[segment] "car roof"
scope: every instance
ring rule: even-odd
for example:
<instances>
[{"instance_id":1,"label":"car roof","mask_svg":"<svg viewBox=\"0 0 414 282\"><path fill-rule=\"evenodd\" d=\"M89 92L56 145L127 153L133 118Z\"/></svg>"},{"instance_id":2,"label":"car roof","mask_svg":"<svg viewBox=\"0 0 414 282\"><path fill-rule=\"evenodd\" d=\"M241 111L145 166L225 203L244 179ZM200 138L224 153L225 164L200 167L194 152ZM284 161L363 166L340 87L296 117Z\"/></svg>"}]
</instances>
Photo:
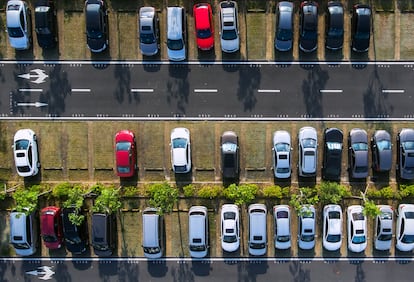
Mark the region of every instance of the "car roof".
<instances>
[{"instance_id":1,"label":"car roof","mask_svg":"<svg viewBox=\"0 0 414 282\"><path fill-rule=\"evenodd\" d=\"M210 16L209 14L210 6L209 4L201 3L200 4L196 4L194 7L195 14L194 16L196 20L195 22L196 26L196 29L205 29L210 28Z\"/></svg>"},{"instance_id":2,"label":"car roof","mask_svg":"<svg viewBox=\"0 0 414 282\"><path fill-rule=\"evenodd\" d=\"M107 219L109 215L102 213L93 213L92 216L92 228L94 236L94 240L97 238L102 238L104 242L107 242L107 231L106 233L107 225Z\"/></svg>"},{"instance_id":3,"label":"car roof","mask_svg":"<svg viewBox=\"0 0 414 282\"><path fill-rule=\"evenodd\" d=\"M350 132L351 142L354 143L366 143L368 142L367 133L364 129L357 128L353 128Z\"/></svg>"},{"instance_id":4,"label":"car roof","mask_svg":"<svg viewBox=\"0 0 414 282\"><path fill-rule=\"evenodd\" d=\"M181 7L168 7L167 10L167 38L173 40L183 39L182 38L182 26L183 24L181 18L185 10Z\"/></svg>"},{"instance_id":5,"label":"car roof","mask_svg":"<svg viewBox=\"0 0 414 282\"><path fill-rule=\"evenodd\" d=\"M27 215L24 213L15 211L10 214L10 225L11 229L10 231L11 241L14 242L23 242L27 240L26 235L26 221Z\"/></svg>"},{"instance_id":6,"label":"car roof","mask_svg":"<svg viewBox=\"0 0 414 282\"><path fill-rule=\"evenodd\" d=\"M157 213L158 210L154 208L146 208L143 212L142 219L143 217L143 245L147 247L152 246L157 246L158 244L158 236L161 234L158 234L159 215Z\"/></svg>"},{"instance_id":7,"label":"car roof","mask_svg":"<svg viewBox=\"0 0 414 282\"><path fill-rule=\"evenodd\" d=\"M193 240L194 238L203 239L201 240L203 241L199 243L206 243L202 240L205 240L205 233L207 212L207 208L202 206L194 206L190 208L189 213L189 236L192 237L188 239ZM190 242L190 244L191 244L195 242Z\"/></svg>"},{"instance_id":8,"label":"car roof","mask_svg":"<svg viewBox=\"0 0 414 282\"><path fill-rule=\"evenodd\" d=\"M55 218L58 214L57 213L60 209L61 208L53 207L47 207L42 209L41 214L41 230L42 234L55 234Z\"/></svg>"}]
</instances>

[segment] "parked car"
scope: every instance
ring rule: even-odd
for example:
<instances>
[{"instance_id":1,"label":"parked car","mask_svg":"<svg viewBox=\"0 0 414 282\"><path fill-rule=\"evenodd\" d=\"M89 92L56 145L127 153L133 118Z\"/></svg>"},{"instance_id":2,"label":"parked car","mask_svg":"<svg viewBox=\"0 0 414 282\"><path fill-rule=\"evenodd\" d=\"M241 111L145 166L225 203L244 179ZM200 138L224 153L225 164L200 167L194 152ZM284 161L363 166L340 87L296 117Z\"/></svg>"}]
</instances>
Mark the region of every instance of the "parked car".
<instances>
[{"instance_id":1,"label":"parked car","mask_svg":"<svg viewBox=\"0 0 414 282\"><path fill-rule=\"evenodd\" d=\"M129 130L122 130L117 132L115 136L115 148L116 170L118 177L130 177L135 175L137 167L136 152L136 141L135 136L133 132Z\"/></svg>"},{"instance_id":2,"label":"parked car","mask_svg":"<svg viewBox=\"0 0 414 282\"><path fill-rule=\"evenodd\" d=\"M350 174L350 177L360 179L368 177L368 138L367 133L364 129L355 128L350 131L348 141L348 148L349 146L348 155L348 166Z\"/></svg>"},{"instance_id":3,"label":"parked car","mask_svg":"<svg viewBox=\"0 0 414 282\"><path fill-rule=\"evenodd\" d=\"M324 145L323 156L322 173L322 177L324 180L335 181L339 181L341 176L342 157L343 143L343 135L342 131L336 128L327 128L324 132Z\"/></svg>"},{"instance_id":4,"label":"parked car","mask_svg":"<svg viewBox=\"0 0 414 282\"><path fill-rule=\"evenodd\" d=\"M252 204L248 206L249 224L249 239L248 244L249 254L253 256L261 256L266 254L267 244L267 228L266 221L267 209L264 204Z\"/></svg>"},{"instance_id":5,"label":"parked car","mask_svg":"<svg viewBox=\"0 0 414 282\"><path fill-rule=\"evenodd\" d=\"M171 151L171 156L172 168L175 173L187 173L191 171L191 154L190 133L187 128L174 128L171 133L170 143Z\"/></svg>"},{"instance_id":6,"label":"parked car","mask_svg":"<svg viewBox=\"0 0 414 282\"><path fill-rule=\"evenodd\" d=\"M275 177L283 179L291 177L291 139L290 134L286 131L280 130L273 133L273 145L272 149L273 151L273 168Z\"/></svg>"},{"instance_id":7,"label":"parked car","mask_svg":"<svg viewBox=\"0 0 414 282\"><path fill-rule=\"evenodd\" d=\"M63 234L61 212L61 208L54 206L50 206L42 209L40 217L41 229L41 236L46 247L50 249L57 249L61 247L63 242Z\"/></svg>"},{"instance_id":8,"label":"parked car","mask_svg":"<svg viewBox=\"0 0 414 282\"><path fill-rule=\"evenodd\" d=\"M63 208L61 213L62 219L63 232L64 240L66 247L72 254L81 254L86 251L86 247L88 243L87 234L87 229L86 220L83 221L81 225L77 226L70 221L70 214L79 214L81 211L74 207L69 207L67 208Z\"/></svg>"},{"instance_id":9,"label":"parked car","mask_svg":"<svg viewBox=\"0 0 414 282\"><path fill-rule=\"evenodd\" d=\"M341 2L337 1L329 1L327 7L326 19L325 20L326 25L325 29L326 33L325 40L325 45L327 49L336 50L341 49L343 45L344 29L344 12L343 7Z\"/></svg>"},{"instance_id":10,"label":"parked car","mask_svg":"<svg viewBox=\"0 0 414 282\"><path fill-rule=\"evenodd\" d=\"M37 0L35 4L35 29L38 43L40 47L45 48L52 48L56 46L57 40L56 16L56 12L53 0Z\"/></svg>"},{"instance_id":11,"label":"parked car","mask_svg":"<svg viewBox=\"0 0 414 282\"><path fill-rule=\"evenodd\" d=\"M116 225L116 221L113 215L106 213L95 212L92 214L91 225L92 232L91 237L91 242L95 255L102 257L107 257L111 256L115 248L116 241L115 236Z\"/></svg>"},{"instance_id":12,"label":"parked car","mask_svg":"<svg viewBox=\"0 0 414 282\"><path fill-rule=\"evenodd\" d=\"M223 250L227 252L234 252L238 250L240 246L240 230L239 211L238 206L233 204L223 204L221 211L221 245Z\"/></svg>"},{"instance_id":13,"label":"parked car","mask_svg":"<svg viewBox=\"0 0 414 282\"><path fill-rule=\"evenodd\" d=\"M140 49L142 54L146 56L151 56L156 55L159 51L159 38L160 40L159 31L159 20L158 15L154 7L141 7L139 10L139 33Z\"/></svg>"},{"instance_id":14,"label":"parked car","mask_svg":"<svg viewBox=\"0 0 414 282\"><path fill-rule=\"evenodd\" d=\"M315 209L313 205L303 205L301 209L299 216L298 231L299 229L298 240L298 245L300 249L307 250L311 249L315 247L315 237L316 213Z\"/></svg>"},{"instance_id":15,"label":"parked car","mask_svg":"<svg viewBox=\"0 0 414 282\"><path fill-rule=\"evenodd\" d=\"M17 50L26 50L31 47L32 37L31 11L28 5L25 1L13 0L7 1L6 10L6 25L10 46Z\"/></svg>"},{"instance_id":16,"label":"parked car","mask_svg":"<svg viewBox=\"0 0 414 282\"><path fill-rule=\"evenodd\" d=\"M185 11L183 7L168 7L167 10L167 53L169 60L174 61L182 61L186 59L186 20Z\"/></svg>"},{"instance_id":17,"label":"parked car","mask_svg":"<svg viewBox=\"0 0 414 282\"><path fill-rule=\"evenodd\" d=\"M299 176L304 177L312 177L316 176L317 160L317 133L315 128L311 127L302 127L299 132L298 141L299 139Z\"/></svg>"},{"instance_id":18,"label":"parked car","mask_svg":"<svg viewBox=\"0 0 414 282\"><path fill-rule=\"evenodd\" d=\"M35 254L37 250L38 242L38 223L36 219L36 211L26 215L27 210L26 208L24 212L20 212L13 210L10 214L10 242L14 249L16 254L22 256L29 256Z\"/></svg>"},{"instance_id":19,"label":"parked car","mask_svg":"<svg viewBox=\"0 0 414 282\"><path fill-rule=\"evenodd\" d=\"M87 45L91 52L98 53L104 51L108 46L108 27L107 10L104 1L100 0L85 0L85 13Z\"/></svg>"},{"instance_id":20,"label":"parked car","mask_svg":"<svg viewBox=\"0 0 414 282\"><path fill-rule=\"evenodd\" d=\"M399 251L408 252L414 250L414 204L400 204L398 207L398 211L396 225L396 247Z\"/></svg>"},{"instance_id":21,"label":"parked car","mask_svg":"<svg viewBox=\"0 0 414 282\"><path fill-rule=\"evenodd\" d=\"M274 245L276 249L289 249L291 246L291 231L290 227L291 215L290 209L288 205L277 205L273 207L274 229Z\"/></svg>"},{"instance_id":22,"label":"parked car","mask_svg":"<svg viewBox=\"0 0 414 282\"><path fill-rule=\"evenodd\" d=\"M240 42L238 24L238 7L236 1L223 1L219 3L220 9L220 16L219 14L220 22L220 33L221 47L222 51L226 53L230 53L237 52L240 46Z\"/></svg>"},{"instance_id":23,"label":"parked car","mask_svg":"<svg viewBox=\"0 0 414 282\"><path fill-rule=\"evenodd\" d=\"M376 216L375 223L375 241L374 245L375 249L383 251L386 250L390 250L391 246L392 239L393 233L393 210L391 206L387 205L379 205L380 214Z\"/></svg>"},{"instance_id":24,"label":"parked car","mask_svg":"<svg viewBox=\"0 0 414 282\"><path fill-rule=\"evenodd\" d=\"M206 3L196 3L193 8L193 13L195 24L195 35L196 39L197 47L202 50L211 50L214 46L214 27L212 14L212 10L210 4Z\"/></svg>"},{"instance_id":25,"label":"parked car","mask_svg":"<svg viewBox=\"0 0 414 282\"><path fill-rule=\"evenodd\" d=\"M387 172L391 170L392 162L392 149L391 136L387 131L383 130L377 130L371 139L372 157L372 166L375 171L380 172Z\"/></svg>"},{"instance_id":26,"label":"parked car","mask_svg":"<svg viewBox=\"0 0 414 282\"><path fill-rule=\"evenodd\" d=\"M398 133L397 138L397 145L398 149L397 156L397 174L401 179L410 180L414 179L414 129L408 128L404 128Z\"/></svg>"},{"instance_id":27,"label":"parked car","mask_svg":"<svg viewBox=\"0 0 414 282\"><path fill-rule=\"evenodd\" d=\"M145 208L142 215L142 246L145 257L149 259L157 259L162 257L163 253L163 238L164 228L163 217L158 214L158 209L154 208Z\"/></svg>"},{"instance_id":28,"label":"parked car","mask_svg":"<svg viewBox=\"0 0 414 282\"><path fill-rule=\"evenodd\" d=\"M292 46L293 38L293 23L294 5L292 2L282 1L278 3L276 11L277 16L276 17L276 22L275 43L275 48L279 51L287 51L291 50Z\"/></svg>"},{"instance_id":29,"label":"parked car","mask_svg":"<svg viewBox=\"0 0 414 282\"><path fill-rule=\"evenodd\" d=\"M368 51L370 42L371 18L371 10L370 6L363 4L357 4L353 6L353 10L351 22L352 44L352 50L356 52L364 52Z\"/></svg>"},{"instance_id":30,"label":"parked car","mask_svg":"<svg viewBox=\"0 0 414 282\"><path fill-rule=\"evenodd\" d=\"M362 206L358 205L352 205L347 208L347 222L348 244L348 249L353 252L358 253L362 252L366 249L367 243L367 221L365 215L363 214L363 210Z\"/></svg>"},{"instance_id":31,"label":"parked car","mask_svg":"<svg viewBox=\"0 0 414 282\"><path fill-rule=\"evenodd\" d=\"M235 132L231 131L227 131L222 134L220 142L221 144L221 165L222 175L223 179L234 179L238 178L240 168L239 167L239 152L238 137Z\"/></svg>"},{"instance_id":32,"label":"parked car","mask_svg":"<svg viewBox=\"0 0 414 282\"><path fill-rule=\"evenodd\" d=\"M202 258L207 256L209 247L208 242L209 242L208 235L209 228L208 225L208 212L206 207L202 206L192 206L189 211L189 245L190 253L191 257L198 258Z\"/></svg>"},{"instance_id":33,"label":"parked car","mask_svg":"<svg viewBox=\"0 0 414 282\"><path fill-rule=\"evenodd\" d=\"M18 175L25 177L35 176L39 171L40 164L39 159L38 150L37 137L33 130L29 129L20 129L14 134L13 152L15 164Z\"/></svg>"},{"instance_id":34,"label":"parked car","mask_svg":"<svg viewBox=\"0 0 414 282\"><path fill-rule=\"evenodd\" d=\"M311 1L302 1L300 9L300 17L299 46L301 51L309 53L314 51L317 49L318 29L318 3Z\"/></svg>"},{"instance_id":35,"label":"parked car","mask_svg":"<svg viewBox=\"0 0 414 282\"><path fill-rule=\"evenodd\" d=\"M329 205L325 205L323 211L323 246L326 250L331 251L336 251L340 249L342 244L342 225L343 221L342 216L342 210L340 206L335 204L331 204Z\"/></svg>"}]
</instances>

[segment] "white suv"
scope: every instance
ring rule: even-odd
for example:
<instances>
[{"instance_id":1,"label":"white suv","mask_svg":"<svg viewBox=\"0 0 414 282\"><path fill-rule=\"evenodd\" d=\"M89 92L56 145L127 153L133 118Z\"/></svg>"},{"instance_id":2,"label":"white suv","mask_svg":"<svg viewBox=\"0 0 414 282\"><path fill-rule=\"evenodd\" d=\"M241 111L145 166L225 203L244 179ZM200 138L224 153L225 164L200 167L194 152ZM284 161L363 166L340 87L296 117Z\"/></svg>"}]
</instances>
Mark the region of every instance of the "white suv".
<instances>
[{"instance_id":1,"label":"white suv","mask_svg":"<svg viewBox=\"0 0 414 282\"><path fill-rule=\"evenodd\" d=\"M222 51L228 53L232 53L238 51L240 43L238 27L238 18L237 3L234 1L224 1L220 3L220 33L221 47Z\"/></svg>"}]
</instances>

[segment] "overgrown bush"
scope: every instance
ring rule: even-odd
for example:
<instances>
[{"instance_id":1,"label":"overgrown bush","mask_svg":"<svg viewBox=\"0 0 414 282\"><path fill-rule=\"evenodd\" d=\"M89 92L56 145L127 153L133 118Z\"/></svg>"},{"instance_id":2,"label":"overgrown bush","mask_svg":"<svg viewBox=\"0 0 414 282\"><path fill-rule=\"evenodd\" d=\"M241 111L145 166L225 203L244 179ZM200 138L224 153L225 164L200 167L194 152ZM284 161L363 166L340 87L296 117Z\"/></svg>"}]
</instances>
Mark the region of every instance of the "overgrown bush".
<instances>
[{"instance_id":1,"label":"overgrown bush","mask_svg":"<svg viewBox=\"0 0 414 282\"><path fill-rule=\"evenodd\" d=\"M64 200L68 197L69 191L71 191L73 187L73 185L67 182L62 182L64 183L60 183L53 187L52 193L53 197L60 200Z\"/></svg>"},{"instance_id":2,"label":"overgrown bush","mask_svg":"<svg viewBox=\"0 0 414 282\"><path fill-rule=\"evenodd\" d=\"M351 196L351 193L348 187L345 186L335 182L325 182L325 181L316 186L319 199L322 204L338 204L343 198L344 197Z\"/></svg>"},{"instance_id":3,"label":"overgrown bush","mask_svg":"<svg viewBox=\"0 0 414 282\"><path fill-rule=\"evenodd\" d=\"M283 196L283 191L281 187L277 185L272 185L274 186L267 186L263 188L263 196L269 198L274 198L281 199L284 195Z\"/></svg>"},{"instance_id":4,"label":"overgrown bush","mask_svg":"<svg viewBox=\"0 0 414 282\"><path fill-rule=\"evenodd\" d=\"M176 204L178 200L178 189L172 187L166 182L161 183L156 183L149 186L147 191L150 197L149 202L151 206L159 209L160 214L168 213L172 211L174 204Z\"/></svg>"},{"instance_id":5,"label":"overgrown bush","mask_svg":"<svg viewBox=\"0 0 414 282\"><path fill-rule=\"evenodd\" d=\"M239 186L236 185L236 184L232 184L223 190L223 195L228 199L234 201L235 204L241 206L239 205L247 204L254 200L257 194L258 190L258 186L255 184L243 184Z\"/></svg>"},{"instance_id":6,"label":"overgrown bush","mask_svg":"<svg viewBox=\"0 0 414 282\"><path fill-rule=\"evenodd\" d=\"M377 198L390 199L399 198L399 193L394 192L394 191L391 187L387 186L389 187L384 187L379 190L378 190L374 188L369 188L366 194L367 197L370 198Z\"/></svg>"},{"instance_id":7,"label":"overgrown bush","mask_svg":"<svg viewBox=\"0 0 414 282\"><path fill-rule=\"evenodd\" d=\"M197 191L197 196L202 198L211 199L219 197L222 193L223 189L221 186L216 185L210 186L211 185L206 185L202 187Z\"/></svg>"},{"instance_id":8,"label":"overgrown bush","mask_svg":"<svg viewBox=\"0 0 414 282\"><path fill-rule=\"evenodd\" d=\"M399 193L401 198L414 197L414 185L400 185L400 188Z\"/></svg>"},{"instance_id":9,"label":"overgrown bush","mask_svg":"<svg viewBox=\"0 0 414 282\"><path fill-rule=\"evenodd\" d=\"M37 209L38 202L38 198L41 191L41 187L38 185L34 185L29 188L25 189L26 188L18 188L13 194L13 199L15 200L16 204L15 210L19 212L22 212L26 214L30 214Z\"/></svg>"},{"instance_id":10,"label":"overgrown bush","mask_svg":"<svg viewBox=\"0 0 414 282\"><path fill-rule=\"evenodd\" d=\"M193 184L189 184L183 187L183 192L185 197L193 197L196 193L196 188Z\"/></svg>"},{"instance_id":11,"label":"overgrown bush","mask_svg":"<svg viewBox=\"0 0 414 282\"><path fill-rule=\"evenodd\" d=\"M127 197L131 197L138 196L139 192L139 191L138 187L134 186L126 186L128 187L123 187L123 196Z\"/></svg>"},{"instance_id":12,"label":"overgrown bush","mask_svg":"<svg viewBox=\"0 0 414 282\"><path fill-rule=\"evenodd\" d=\"M122 204L119 199L119 190L112 187L102 187L101 185L101 191L98 197L95 199L93 208L92 208L94 212L105 212L110 214L114 212L119 210Z\"/></svg>"}]
</instances>

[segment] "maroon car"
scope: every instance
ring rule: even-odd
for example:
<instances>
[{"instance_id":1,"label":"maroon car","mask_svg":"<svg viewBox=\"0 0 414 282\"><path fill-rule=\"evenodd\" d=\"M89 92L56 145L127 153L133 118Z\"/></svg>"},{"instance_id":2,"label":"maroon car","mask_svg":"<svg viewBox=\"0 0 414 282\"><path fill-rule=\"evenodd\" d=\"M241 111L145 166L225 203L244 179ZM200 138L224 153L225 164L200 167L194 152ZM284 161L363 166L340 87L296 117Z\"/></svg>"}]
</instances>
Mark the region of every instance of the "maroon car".
<instances>
[{"instance_id":1,"label":"maroon car","mask_svg":"<svg viewBox=\"0 0 414 282\"><path fill-rule=\"evenodd\" d=\"M57 249L62 246L63 238L63 233L61 215L61 208L53 206L42 208L40 217L41 231L41 236L43 240L46 247L50 249Z\"/></svg>"},{"instance_id":2,"label":"maroon car","mask_svg":"<svg viewBox=\"0 0 414 282\"><path fill-rule=\"evenodd\" d=\"M115 147L116 169L117 175L120 177L130 177L134 175L137 167L136 162L136 146L135 137L134 133L128 130L123 130L118 132L115 136Z\"/></svg>"}]
</instances>

